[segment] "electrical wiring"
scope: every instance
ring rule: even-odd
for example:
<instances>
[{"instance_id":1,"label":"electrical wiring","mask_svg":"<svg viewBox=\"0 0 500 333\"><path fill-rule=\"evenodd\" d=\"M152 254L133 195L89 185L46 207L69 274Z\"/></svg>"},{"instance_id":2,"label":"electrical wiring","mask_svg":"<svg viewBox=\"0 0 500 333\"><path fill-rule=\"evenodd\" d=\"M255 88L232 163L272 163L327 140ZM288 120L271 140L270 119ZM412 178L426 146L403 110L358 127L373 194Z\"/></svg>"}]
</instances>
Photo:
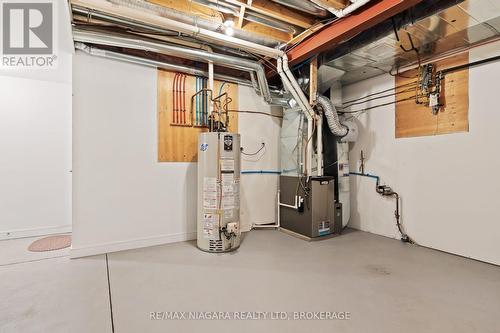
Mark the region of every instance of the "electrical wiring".
<instances>
[{"instance_id":1,"label":"electrical wiring","mask_svg":"<svg viewBox=\"0 0 500 333\"><path fill-rule=\"evenodd\" d=\"M338 161L336 161L334 162L329 164L323 167L323 169L326 169L327 168L335 165L338 164Z\"/></svg>"},{"instance_id":2,"label":"electrical wiring","mask_svg":"<svg viewBox=\"0 0 500 333\"><path fill-rule=\"evenodd\" d=\"M416 53L418 63L417 80L420 84L421 78L421 67L422 69L420 54L419 49L415 47L412 36L408 31L407 34L411 46L412 47L408 49L403 46L400 40L394 19L393 17L392 19L392 24L395 36L398 42L400 47L405 53L414 52ZM423 104L418 98L418 92L419 86L415 87L415 100L416 104ZM399 68L397 68L397 72L396 75L392 75L392 67L389 73L390 75L394 76L402 76L400 77L408 78L408 77L400 75L399 74Z\"/></svg>"},{"instance_id":3,"label":"electrical wiring","mask_svg":"<svg viewBox=\"0 0 500 333\"><path fill-rule=\"evenodd\" d=\"M248 53L252 55L258 59L261 60L262 64L272 71L276 72L277 74L277 66L273 63L266 57L256 54L253 53L249 51L245 51Z\"/></svg>"},{"instance_id":4,"label":"electrical wiring","mask_svg":"<svg viewBox=\"0 0 500 333\"><path fill-rule=\"evenodd\" d=\"M411 86L418 84L418 82L417 81L413 81L407 83L380 91L374 93L358 98L348 101L345 102L345 104L349 104L353 102L355 102L374 96L391 91L406 87Z\"/></svg>"},{"instance_id":5,"label":"electrical wiring","mask_svg":"<svg viewBox=\"0 0 500 333\"><path fill-rule=\"evenodd\" d=\"M275 64L270 61L269 60L267 57L254 53L251 52L246 50L244 52L252 56L256 59L261 60L262 64L271 70L275 72L277 72L277 68Z\"/></svg>"},{"instance_id":6,"label":"electrical wiring","mask_svg":"<svg viewBox=\"0 0 500 333\"><path fill-rule=\"evenodd\" d=\"M410 92L414 90L414 87L413 87L403 90L397 91L393 93L379 96L366 100L362 100L358 102L350 103L352 104L343 105L342 108L349 108L355 105L357 105L380 99L395 96L404 93Z\"/></svg>"},{"instance_id":7,"label":"electrical wiring","mask_svg":"<svg viewBox=\"0 0 500 333\"><path fill-rule=\"evenodd\" d=\"M255 114L259 114L268 116L273 117L280 119L283 119L283 116L273 114L259 111L240 110L235 109L229 109L228 112L231 113L244 113Z\"/></svg>"},{"instance_id":8,"label":"electrical wiring","mask_svg":"<svg viewBox=\"0 0 500 333\"><path fill-rule=\"evenodd\" d=\"M405 87L407 87L408 91L413 90L408 87L416 85L417 93L413 96L397 100L390 102L376 105L365 108L359 110L339 111L340 114L351 114L352 116L346 119L356 118L369 110L397 103L415 99L418 103L420 98L427 96L423 94L418 94L419 81L413 81L405 84L401 85L374 93L366 96L351 100L346 102L345 108L351 107L351 106L364 103L381 98L381 96L376 96L380 94ZM481 64L500 60L500 56L497 56L476 62L458 66L442 70L441 72L445 74L466 69L470 67L476 66ZM389 97L392 95L397 96L398 92L386 95L385 97ZM367 98L375 96L377 97L370 99ZM420 77L420 74L417 76ZM419 73L421 72L419 69Z\"/></svg>"},{"instance_id":9,"label":"electrical wiring","mask_svg":"<svg viewBox=\"0 0 500 333\"><path fill-rule=\"evenodd\" d=\"M365 112L369 110L377 108L402 102L415 99L415 95L410 97L398 100L369 107L365 108L365 109L350 111L341 111L338 113L345 114L352 114L356 113Z\"/></svg>"},{"instance_id":10,"label":"electrical wiring","mask_svg":"<svg viewBox=\"0 0 500 333\"><path fill-rule=\"evenodd\" d=\"M329 25L339 20L340 19L336 17L334 18L330 18L324 19L316 23L322 24L320 23L327 22L323 24L320 29L323 29ZM286 43L283 51L285 52L288 52L292 50L298 45L299 45L301 41L299 41L291 45L287 44ZM312 31L312 30L314 26L312 26L302 32L301 34L307 33L307 31Z\"/></svg>"},{"instance_id":11,"label":"electrical wiring","mask_svg":"<svg viewBox=\"0 0 500 333\"><path fill-rule=\"evenodd\" d=\"M241 154L248 156L254 156L260 153L265 147L265 143L263 142L262 141L261 146L256 152L252 153L246 153L245 154L244 149L242 146L241 150Z\"/></svg>"}]
</instances>

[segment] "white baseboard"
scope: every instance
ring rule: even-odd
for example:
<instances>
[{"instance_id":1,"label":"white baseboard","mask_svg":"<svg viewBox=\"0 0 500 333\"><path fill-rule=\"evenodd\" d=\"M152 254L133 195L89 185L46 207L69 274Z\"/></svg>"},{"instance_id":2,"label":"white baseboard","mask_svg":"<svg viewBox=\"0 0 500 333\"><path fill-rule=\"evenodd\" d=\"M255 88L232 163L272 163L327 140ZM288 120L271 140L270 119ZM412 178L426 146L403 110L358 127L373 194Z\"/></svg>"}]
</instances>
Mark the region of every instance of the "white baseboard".
<instances>
[{"instance_id":1,"label":"white baseboard","mask_svg":"<svg viewBox=\"0 0 500 333\"><path fill-rule=\"evenodd\" d=\"M51 226L39 228L23 229L14 230L6 231L0 231L0 240L14 239L32 237L50 235L55 234L68 233L72 231L72 225L63 225L61 226Z\"/></svg>"},{"instance_id":2,"label":"white baseboard","mask_svg":"<svg viewBox=\"0 0 500 333\"><path fill-rule=\"evenodd\" d=\"M185 241L196 239L197 232L191 232L156 236L132 240L113 242L81 247L76 247L72 246L70 252L70 258L77 258L101 254L120 251L140 248Z\"/></svg>"}]
</instances>

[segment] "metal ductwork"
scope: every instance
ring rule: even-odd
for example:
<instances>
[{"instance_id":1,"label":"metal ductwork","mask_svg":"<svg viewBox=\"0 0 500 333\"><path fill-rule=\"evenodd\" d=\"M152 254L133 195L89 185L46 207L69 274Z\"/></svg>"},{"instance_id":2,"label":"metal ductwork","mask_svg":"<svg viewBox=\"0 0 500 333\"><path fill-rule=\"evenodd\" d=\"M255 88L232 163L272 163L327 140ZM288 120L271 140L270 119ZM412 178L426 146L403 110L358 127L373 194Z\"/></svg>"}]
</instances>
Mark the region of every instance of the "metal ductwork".
<instances>
[{"instance_id":1,"label":"metal ductwork","mask_svg":"<svg viewBox=\"0 0 500 333\"><path fill-rule=\"evenodd\" d=\"M318 94L317 96L317 100L319 104L322 108L324 113L327 120L328 125L332 133L336 136L340 137L344 137L348 132L348 127L341 124L336 109L331 100L326 97L322 95Z\"/></svg>"},{"instance_id":2,"label":"metal ductwork","mask_svg":"<svg viewBox=\"0 0 500 333\"><path fill-rule=\"evenodd\" d=\"M279 4L299 11L316 16L323 18L329 15L328 11L314 3L306 0L271 0L274 2Z\"/></svg>"},{"instance_id":3,"label":"metal ductwork","mask_svg":"<svg viewBox=\"0 0 500 333\"><path fill-rule=\"evenodd\" d=\"M96 0L72 0L74 5L85 8L89 17L96 13L102 16L108 13L116 13L112 15L118 17L122 20L132 21L150 25L161 29L178 31L176 32L207 42L227 45L232 47L275 58L281 55L281 51L275 48L279 46L279 42L273 39L263 37L238 29L234 29L234 36L229 36L223 33L223 25L218 22L208 20L194 16L188 15L179 11L144 1L138 0L110 0L106 1Z\"/></svg>"},{"instance_id":4,"label":"metal ductwork","mask_svg":"<svg viewBox=\"0 0 500 333\"><path fill-rule=\"evenodd\" d=\"M195 76L208 77L208 72L203 70L181 65L163 62L116 52L101 49L93 46L89 46L79 42L75 42L75 48L84 52L90 55L109 59L157 68L161 68L170 71L179 72ZM253 86L251 81L246 80L222 74L214 74L214 78L218 80L248 86Z\"/></svg>"},{"instance_id":5,"label":"metal ductwork","mask_svg":"<svg viewBox=\"0 0 500 333\"><path fill-rule=\"evenodd\" d=\"M208 52L203 50L180 47L179 46L155 41L138 36L134 38L125 35L105 33L100 32L75 29L73 32L73 37L76 42L99 44L120 47L150 51L202 62L212 62L217 65L250 72L255 72L259 88L262 95L266 102L271 103L272 99L268 85L264 69L260 63L231 56Z\"/></svg>"},{"instance_id":6,"label":"metal ductwork","mask_svg":"<svg viewBox=\"0 0 500 333\"><path fill-rule=\"evenodd\" d=\"M95 19L97 20L115 24L120 26L124 26L131 29L135 29L160 33L165 36L179 36L179 33L173 30L166 29L145 24L141 22L119 17L111 14L101 12L94 10L90 10L84 7L74 5L71 7L73 15L79 15L88 18L88 22Z\"/></svg>"}]
</instances>

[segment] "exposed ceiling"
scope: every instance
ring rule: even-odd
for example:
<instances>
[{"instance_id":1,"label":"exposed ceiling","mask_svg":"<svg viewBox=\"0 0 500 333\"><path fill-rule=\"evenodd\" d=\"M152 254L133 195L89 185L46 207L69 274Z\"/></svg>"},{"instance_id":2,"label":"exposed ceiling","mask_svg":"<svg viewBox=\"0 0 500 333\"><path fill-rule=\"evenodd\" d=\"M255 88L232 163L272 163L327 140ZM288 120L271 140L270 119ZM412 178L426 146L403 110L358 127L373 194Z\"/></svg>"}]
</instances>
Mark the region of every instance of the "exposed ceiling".
<instances>
[{"instance_id":1,"label":"exposed ceiling","mask_svg":"<svg viewBox=\"0 0 500 333\"><path fill-rule=\"evenodd\" d=\"M396 29L401 43L408 51L411 47L410 37L419 52L419 56L422 61L442 53L458 49L464 49L479 43L500 38L500 1L494 0L467 0L410 24L402 28ZM338 51L336 56L329 56L334 59L323 64L334 69L338 79L343 84L349 84L389 72L394 72L398 69L418 62L417 53L413 51L406 52L401 48L393 29L389 29L376 37L374 41L364 43L359 41L354 45L349 45Z\"/></svg>"},{"instance_id":2,"label":"exposed ceiling","mask_svg":"<svg viewBox=\"0 0 500 333\"><path fill-rule=\"evenodd\" d=\"M317 3L342 8L353 1L347 0L275 0L271 1L257 0L71 0L75 29L102 29L155 39L162 42L179 44L194 47L211 46L217 53L234 55L259 61L267 67L269 80L276 79L275 64L243 48L241 43L226 44L227 38L218 41L208 38L200 38L200 28L227 36L227 21L234 23L234 38L239 41L246 40L268 52L282 52L276 49L285 50L292 65L299 66L301 62L320 53L320 76L339 81L343 84L349 84L385 73L392 72L449 51L467 48L486 41L500 38L500 0L404 0L377 0L344 18L336 18ZM170 57L170 62L200 67L198 63ZM141 57L154 58L159 56L145 50ZM157 22L165 18L170 20L170 26L165 27ZM180 26L188 24L192 29L190 33L184 33ZM245 73L226 73L242 78L248 79ZM327 42L324 46L312 47L317 40ZM120 52L130 53L126 48Z\"/></svg>"},{"instance_id":3,"label":"exposed ceiling","mask_svg":"<svg viewBox=\"0 0 500 333\"><path fill-rule=\"evenodd\" d=\"M147 0L148 3L159 5L174 12L180 13L203 20L208 20L224 29L224 22L231 21L235 29L240 29L250 34L267 38L281 44L292 42L297 37L307 35L310 31L321 27L328 18L333 18L332 14L310 1L294 0L275 0L271 1L263 0ZM340 9L349 4L349 0L329 0L330 5ZM76 16L75 19L80 23L85 23L90 15ZM84 1L70 0L72 4L86 3Z\"/></svg>"}]
</instances>

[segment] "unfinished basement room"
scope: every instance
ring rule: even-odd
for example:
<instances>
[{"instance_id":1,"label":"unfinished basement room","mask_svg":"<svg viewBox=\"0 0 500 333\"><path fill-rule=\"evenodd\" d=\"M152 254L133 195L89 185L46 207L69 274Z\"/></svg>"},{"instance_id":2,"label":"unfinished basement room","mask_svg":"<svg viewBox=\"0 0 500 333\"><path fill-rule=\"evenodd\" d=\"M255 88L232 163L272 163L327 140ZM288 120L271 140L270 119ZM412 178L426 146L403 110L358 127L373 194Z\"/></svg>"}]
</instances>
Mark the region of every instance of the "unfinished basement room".
<instances>
[{"instance_id":1,"label":"unfinished basement room","mask_svg":"<svg viewBox=\"0 0 500 333\"><path fill-rule=\"evenodd\" d=\"M215 332L304 333L500 333L500 129L500 0L0 0L0 333L84 333Z\"/></svg>"}]
</instances>

